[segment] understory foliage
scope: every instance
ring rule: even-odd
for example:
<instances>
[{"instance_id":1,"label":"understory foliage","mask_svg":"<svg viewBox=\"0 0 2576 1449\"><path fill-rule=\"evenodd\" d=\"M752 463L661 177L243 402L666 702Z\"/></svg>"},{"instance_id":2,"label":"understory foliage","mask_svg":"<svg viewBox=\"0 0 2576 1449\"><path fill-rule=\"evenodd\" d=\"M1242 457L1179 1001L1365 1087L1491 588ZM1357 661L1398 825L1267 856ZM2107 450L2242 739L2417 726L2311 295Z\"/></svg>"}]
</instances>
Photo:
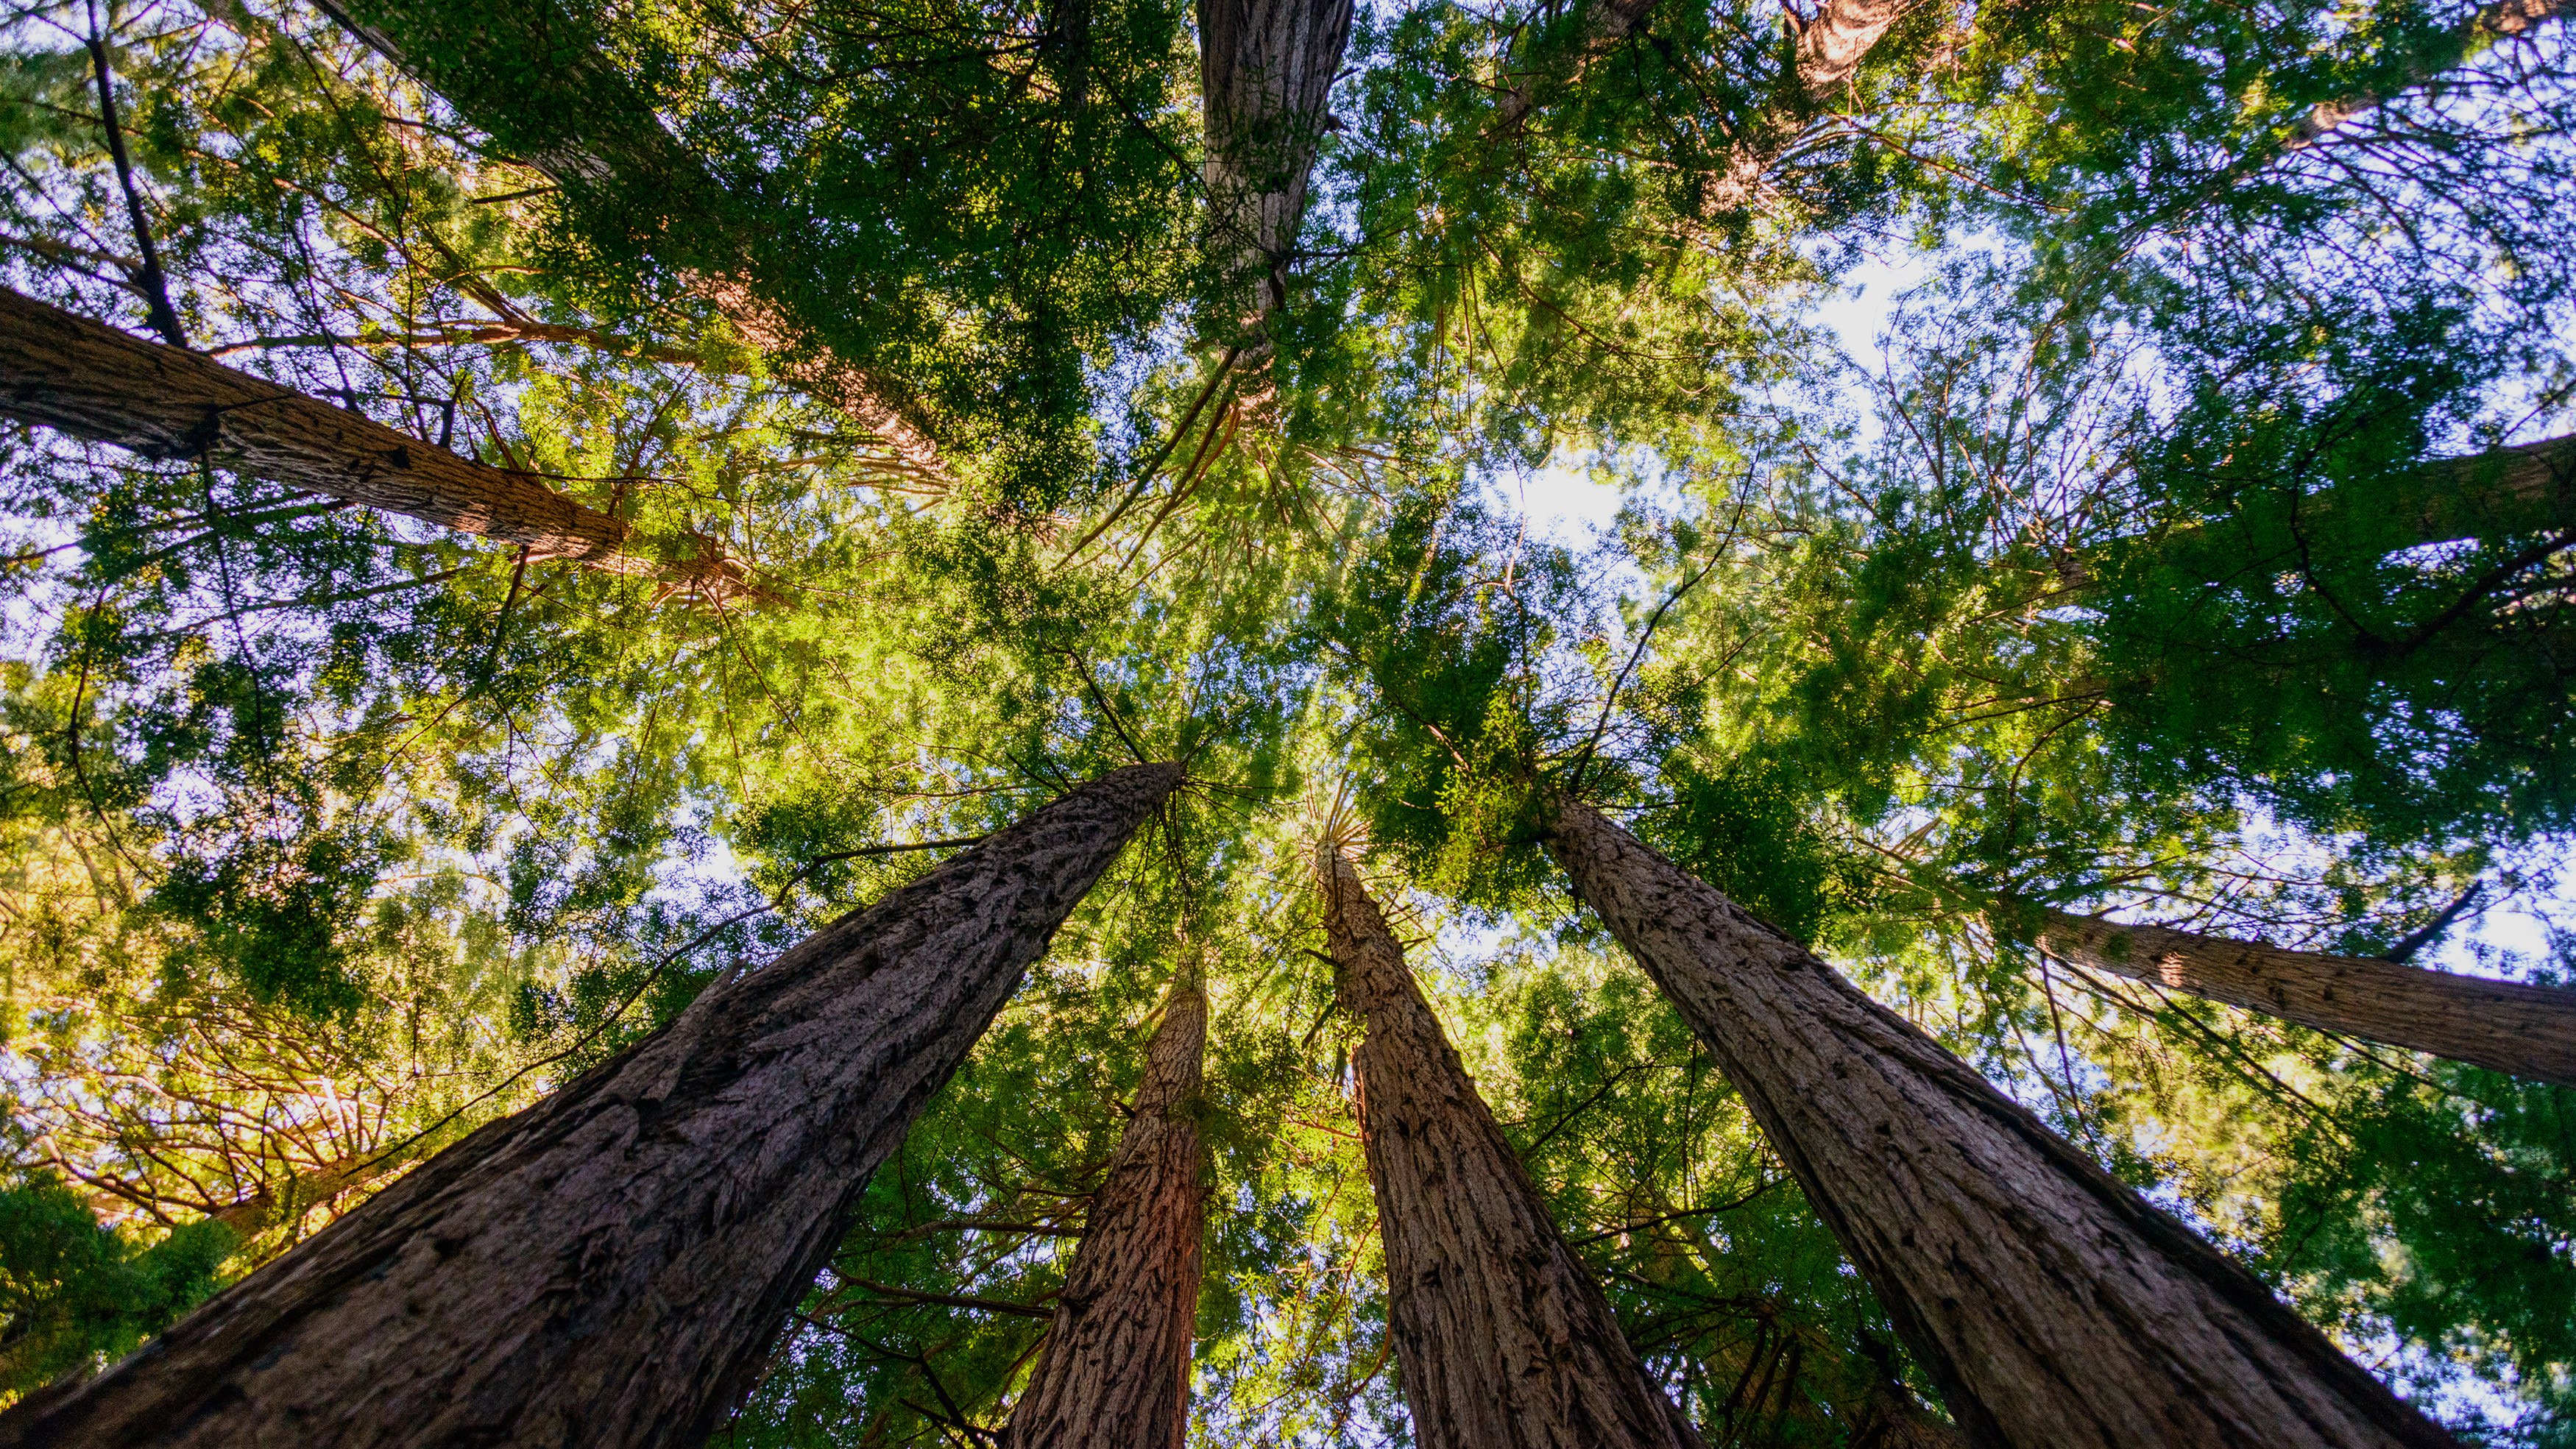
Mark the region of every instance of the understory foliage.
<instances>
[{"instance_id":1,"label":"understory foliage","mask_svg":"<svg viewBox=\"0 0 2576 1449\"><path fill-rule=\"evenodd\" d=\"M1826 93L1804 87L1778 4L1662 5L1604 49L1581 5L1364 7L1331 97L1263 402L1229 374L1238 298L1207 237L1195 11L1163 0L546 3L26 0L0 35L0 285L284 384L615 515L659 558L721 553L758 586L729 599L522 551L214 465L0 427L0 1404L112 1361L430 1155L666 1024L696 996L1107 767L1178 758L1191 784L1100 885L883 1171L719 1442L749 1446L987 1443L1026 1381L1176 972L1203 970L1213 1006L1200 1125L1211 1194L1191 1409L1196 1443L1299 1446L1407 1443L1378 1236L1311 863L1347 823L1436 1013L1633 1346L1714 1446L1828 1446L1939 1396L1710 1057L1555 873L1538 840L1554 800L1583 799L1825 957L2138 1189L2244 1261L2367 1367L2475 1443L2576 1446L2576 1092L2305 1028L2052 959L2029 944L2039 906L2541 983L2576 984L2558 912L2576 809L2576 62L2566 24L2445 3L1916 4ZM937 455L927 463L849 393L863 373ZM398 65L342 22L405 39Z\"/></svg>"}]
</instances>

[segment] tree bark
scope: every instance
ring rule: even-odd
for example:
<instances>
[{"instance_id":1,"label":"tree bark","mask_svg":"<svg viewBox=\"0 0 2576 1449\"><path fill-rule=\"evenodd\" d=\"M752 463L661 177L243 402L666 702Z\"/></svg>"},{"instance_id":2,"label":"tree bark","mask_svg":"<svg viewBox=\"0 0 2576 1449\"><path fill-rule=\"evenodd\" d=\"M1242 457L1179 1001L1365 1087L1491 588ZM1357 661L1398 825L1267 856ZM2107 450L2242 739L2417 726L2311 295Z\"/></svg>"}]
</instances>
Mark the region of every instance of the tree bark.
<instances>
[{"instance_id":1,"label":"tree bark","mask_svg":"<svg viewBox=\"0 0 2576 1449\"><path fill-rule=\"evenodd\" d=\"M2561 1085L2576 1086L2576 990L2468 977L2393 962L2291 950L2148 925L2132 925L2041 908L2033 945L2084 968L2155 983L2330 1032L2371 1040Z\"/></svg>"},{"instance_id":2,"label":"tree bark","mask_svg":"<svg viewBox=\"0 0 2576 1449\"><path fill-rule=\"evenodd\" d=\"M1267 397L1272 322L1286 306L1292 248L1303 216L1313 159L1328 122L1329 90L1343 59L1354 11L1353 0L1199 0L1205 184L1209 195L1211 247L1228 271L1234 310L1237 395L1252 402Z\"/></svg>"},{"instance_id":3,"label":"tree bark","mask_svg":"<svg viewBox=\"0 0 2576 1449\"><path fill-rule=\"evenodd\" d=\"M728 319L747 342L776 358L782 375L872 433L906 475L939 483L949 477L935 440L913 417L912 396L893 380L838 356L773 299L724 184L669 134L647 100L608 64L589 25L550 0L518 0L502 5L447 5L435 0L318 0L325 14L450 104L508 154L540 171L607 224L659 230L664 248L691 271L694 291Z\"/></svg>"},{"instance_id":4,"label":"tree bark","mask_svg":"<svg viewBox=\"0 0 2576 1449\"><path fill-rule=\"evenodd\" d=\"M0 287L0 415L163 459L204 456L229 469L529 549L531 559L568 559L605 572L658 579L666 589L726 600L755 591L747 571L702 539L697 558L669 563L638 552L626 523L559 495L535 476L494 468L389 429L365 417L181 349L150 342Z\"/></svg>"},{"instance_id":5,"label":"tree bark","mask_svg":"<svg viewBox=\"0 0 2576 1449\"><path fill-rule=\"evenodd\" d=\"M1182 1449L1187 1439L1187 1410L1205 1214L1205 1153L1194 1115L1200 1090L1207 1012L1205 992L1194 971L1175 985L1148 1048L1148 1067L1106 1179L1095 1195L1040 1358L1003 1434L1004 1449Z\"/></svg>"},{"instance_id":6,"label":"tree bark","mask_svg":"<svg viewBox=\"0 0 2576 1449\"><path fill-rule=\"evenodd\" d=\"M466 1444L684 1446L700 1444L755 1379L772 1339L841 1236L847 1204L976 1041L1061 923L1139 825L1182 779L1178 765L1131 766L1091 782L909 885L819 931L763 969L709 989L672 1024L523 1112L471 1134L86 1385L33 1397L0 1418L0 1449L317 1444L349 1449Z\"/></svg>"},{"instance_id":7,"label":"tree bark","mask_svg":"<svg viewBox=\"0 0 2576 1449\"><path fill-rule=\"evenodd\" d=\"M1320 858L1327 930L1342 1003L1361 1017L1366 1035L1355 1057L1364 1150L1377 1200L1390 1294L1389 1321L1416 1443L1424 1449L1700 1449L1698 1435L1627 1345L1608 1303L1545 1211L1543 1200L1481 1099L1422 996L1382 916L1347 859L1329 850Z\"/></svg>"},{"instance_id":8,"label":"tree bark","mask_svg":"<svg viewBox=\"0 0 2576 1449\"><path fill-rule=\"evenodd\" d=\"M1912 1025L1861 993L1824 963L1586 806L1558 801L1546 841L1578 892L1683 1013L1943 1392L1950 1412L1973 1444L2033 1449L2154 1442L2278 1449L2408 1445L2457 1449L2451 1438L2350 1361L2247 1272L2113 1178Z\"/></svg>"}]
</instances>

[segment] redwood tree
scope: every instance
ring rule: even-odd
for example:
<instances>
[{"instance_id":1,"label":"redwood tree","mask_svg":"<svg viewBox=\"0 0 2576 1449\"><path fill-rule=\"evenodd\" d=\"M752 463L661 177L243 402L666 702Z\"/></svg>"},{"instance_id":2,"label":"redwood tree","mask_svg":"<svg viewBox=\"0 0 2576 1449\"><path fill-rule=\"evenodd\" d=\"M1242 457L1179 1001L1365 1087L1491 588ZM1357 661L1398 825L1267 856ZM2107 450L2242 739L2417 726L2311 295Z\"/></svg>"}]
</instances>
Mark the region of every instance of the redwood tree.
<instances>
[{"instance_id":1,"label":"redwood tree","mask_svg":"<svg viewBox=\"0 0 2576 1449\"><path fill-rule=\"evenodd\" d=\"M2082 967L2151 982L2339 1034L2382 1042L2562 1085L2576 1085L2576 990L2467 976L2386 961L2297 950L2043 909L2032 941L2044 951Z\"/></svg>"},{"instance_id":2,"label":"redwood tree","mask_svg":"<svg viewBox=\"0 0 2576 1449\"><path fill-rule=\"evenodd\" d=\"M1558 800L1547 828L1547 846L1591 907L1685 1016L1930 1373L1971 1442L2002 1446L2120 1445L2139 1441L2262 1446L2451 1446L2455 1441L2355 1365L2248 1273L2108 1174L1911 1024L1866 996L1818 958L1583 804Z\"/></svg>"},{"instance_id":3,"label":"redwood tree","mask_svg":"<svg viewBox=\"0 0 2576 1449\"><path fill-rule=\"evenodd\" d=\"M1486 1446L1655 1446L1659 1449L1699 1449L1699 1435L1646 1371L1623 1336L1608 1303L1546 1212L1542 1198L1495 1122L1419 991L1384 920L1347 858L1329 850L1319 860L1327 930L1342 1002L1364 1022L1365 1038L1354 1058L1364 1149L1378 1205L1390 1299L1389 1321L1416 1443L1431 1449L1482 1449Z\"/></svg>"},{"instance_id":4,"label":"redwood tree","mask_svg":"<svg viewBox=\"0 0 2576 1449\"><path fill-rule=\"evenodd\" d=\"M0 415L159 458L203 458L242 473L527 548L531 559L569 559L607 572L656 578L666 587L720 600L739 597L753 588L740 564L726 560L710 541L695 539L696 557L666 561L641 550L625 522L563 496L534 475L495 468L181 348L150 342L0 287Z\"/></svg>"},{"instance_id":5,"label":"redwood tree","mask_svg":"<svg viewBox=\"0 0 2576 1449\"><path fill-rule=\"evenodd\" d=\"M1202 983L1193 968L1173 988L1148 1048L1148 1066L1105 1182L1092 1198L1081 1239L1030 1384L1014 1407L1002 1442L1011 1449L1060 1449L1116 1445L1136 1449L1180 1449L1187 1439L1187 1409L1207 1191L1205 1152L1196 1121L1207 1023L1207 1001Z\"/></svg>"},{"instance_id":6,"label":"redwood tree","mask_svg":"<svg viewBox=\"0 0 2576 1449\"><path fill-rule=\"evenodd\" d=\"M0 1446L452 1445L459 1442L696 1445L752 1383L778 1330L839 1239L847 1204L989 1024L1062 921L1183 775L1177 764L1129 766L1085 785L918 880L817 932L766 967L710 989L669 1026L516 1115L477 1131L89 1383L32 1395L0 1420Z\"/></svg>"}]
</instances>

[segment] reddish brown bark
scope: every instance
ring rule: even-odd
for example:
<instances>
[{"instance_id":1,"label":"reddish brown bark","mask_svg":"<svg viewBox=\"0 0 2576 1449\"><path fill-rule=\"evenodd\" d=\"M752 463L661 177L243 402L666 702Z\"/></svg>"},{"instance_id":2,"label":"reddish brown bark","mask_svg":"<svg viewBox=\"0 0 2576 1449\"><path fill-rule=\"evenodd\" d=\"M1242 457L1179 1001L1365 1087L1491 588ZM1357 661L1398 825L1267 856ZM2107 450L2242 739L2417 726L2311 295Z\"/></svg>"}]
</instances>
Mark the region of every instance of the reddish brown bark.
<instances>
[{"instance_id":1,"label":"reddish brown bark","mask_svg":"<svg viewBox=\"0 0 2576 1449\"><path fill-rule=\"evenodd\" d=\"M1446 1040L1377 908L1348 861L1329 851L1320 859L1327 928L1343 1005L1361 1018L1366 1036L1354 1059L1365 1153L1377 1199L1390 1296L1389 1321L1417 1446L1433 1449L1699 1449L1700 1438L1627 1345L1608 1303L1546 1212L1543 1200Z\"/></svg>"},{"instance_id":2,"label":"reddish brown bark","mask_svg":"<svg viewBox=\"0 0 2576 1449\"><path fill-rule=\"evenodd\" d=\"M2275 1449L2405 1445L2457 1449L2453 1440L2344 1356L2244 1270L2114 1179L1912 1025L1870 999L1820 960L1587 807L1566 801L1554 813L1547 844L1587 903L1677 1005L1945 1395L1948 1409L1974 1444L2032 1449L2151 1442Z\"/></svg>"},{"instance_id":3,"label":"reddish brown bark","mask_svg":"<svg viewBox=\"0 0 2576 1449\"><path fill-rule=\"evenodd\" d=\"M1090 1204L1085 1227L1031 1382L1014 1407L1002 1441L1006 1449L1181 1449L1187 1439L1187 1409L1205 1213L1205 1153L1194 1115L1200 1088L1207 1013L1205 991L1194 975L1176 984L1148 1048L1148 1067L1106 1179Z\"/></svg>"},{"instance_id":4,"label":"reddish brown bark","mask_svg":"<svg viewBox=\"0 0 2576 1449\"><path fill-rule=\"evenodd\" d=\"M2162 985L2331 1032L2381 1042L2536 1079L2576 1086L2576 990L2482 979L2376 960L2307 952L2042 909L2033 944L2078 966Z\"/></svg>"},{"instance_id":5,"label":"reddish brown bark","mask_svg":"<svg viewBox=\"0 0 2576 1449\"><path fill-rule=\"evenodd\" d=\"M639 552L627 524L560 495L535 476L493 468L192 352L144 340L0 287L0 414L161 459L206 457L225 468L527 548L532 559L567 559L611 573L655 578L670 590L726 600L755 591L747 572L703 539L696 557L668 562Z\"/></svg>"},{"instance_id":6,"label":"reddish brown bark","mask_svg":"<svg viewBox=\"0 0 2576 1449\"><path fill-rule=\"evenodd\" d=\"M335 1449L472 1444L582 1445L592 1449L699 1444L753 1380L777 1331L841 1237L846 1206L980 1035L1074 905L1182 776L1178 765L1139 765L1104 776L801 943L768 966L709 989L672 1024L524 1111L470 1135L84 1386L34 1396L0 1418L0 1449L332 1445Z\"/></svg>"}]
</instances>

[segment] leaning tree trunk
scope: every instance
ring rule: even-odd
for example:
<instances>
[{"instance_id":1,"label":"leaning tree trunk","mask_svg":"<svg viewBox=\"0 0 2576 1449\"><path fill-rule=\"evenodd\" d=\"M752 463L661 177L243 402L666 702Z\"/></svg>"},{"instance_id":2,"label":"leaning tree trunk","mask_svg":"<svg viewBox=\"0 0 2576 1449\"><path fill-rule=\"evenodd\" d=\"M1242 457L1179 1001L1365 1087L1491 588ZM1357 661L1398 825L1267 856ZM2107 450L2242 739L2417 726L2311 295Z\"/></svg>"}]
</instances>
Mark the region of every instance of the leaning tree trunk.
<instances>
[{"instance_id":1,"label":"leaning tree trunk","mask_svg":"<svg viewBox=\"0 0 2576 1449\"><path fill-rule=\"evenodd\" d=\"M1236 357L1234 367L1238 395L1256 404L1268 396L1272 322L1287 302L1291 252L1303 215L1313 159L1328 124L1328 94L1344 55L1354 11L1353 0L1199 0L1205 183L1210 200L1210 245L1229 274Z\"/></svg>"},{"instance_id":2,"label":"leaning tree trunk","mask_svg":"<svg viewBox=\"0 0 2576 1449\"><path fill-rule=\"evenodd\" d=\"M1928 1370L1972 1443L2033 1449L2151 1442L2287 1449L2456 1445L2448 1436L2345 1357L2247 1272L2105 1172L1919 1030L1866 996L1817 958L1585 806L1559 802L1546 840L1578 892L1680 1009Z\"/></svg>"},{"instance_id":3,"label":"leaning tree trunk","mask_svg":"<svg viewBox=\"0 0 2576 1449\"><path fill-rule=\"evenodd\" d=\"M329 1445L345 1449L468 1444L698 1445L753 1381L778 1330L841 1236L846 1206L975 1042L1071 909L1182 776L1176 764L1131 766L1086 785L908 886L812 935L769 966L710 989L669 1026L523 1112L473 1133L84 1386L35 1396L0 1418L0 1449Z\"/></svg>"},{"instance_id":4,"label":"leaning tree trunk","mask_svg":"<svg viewBox=\"0 0 2576 1449\"><path fill-rule=\"evenodd\" d=\"M1187 1408L1205 1212L1204 1150L1194 1115L1200 1089L1207 1014L1205 991L1194 969L1174 986L1148 1048L1148 1067L1105 1181L1091 1201L1084 1229L1032 1380L1013 1410L1001 1444L1010 1449L1179 1449L1187 1440Z\"/></svg>"},{"instance_id":5,"label":"leaning tree trunk","mask_svg":"<svg viewBox=\"0 0 2576 1449\"><path fill-rule=\"evenodd\" d=\"M525 546L533 559L569 559L606 572L655 578L667 589L725 601L756 591L744 569L702 539L695 558L665 562L638 551L626 523L560 495L535 476L494 468L186 350L145 340L0 287L0 415L159 458L207 458L226 468L456 530Z\"/></svg>"},{"instance_id":6,"label":"leaning tree trunk","mask_svg":"<svg viewBox=\"0 0 2576 1449\"><path fill-rule=\"evenodd\" d=\"M2535 1079L2576 1086L2576 990L2467 977L2393 962L2291 950L2153 926L2133 925L2042 909L2032 944L2077 966L2159 984L2330 1032L2381 1042Z\"/></svg>"},{"instance_id":7,"label":"leaning tree trunk","mask_svg":"<svg viewBox=\"0 0 2576 1449\"><path fill-rule=\"evenodd\" d=\"M909 391L886 376L837 355L773 299L799 280L768 277L725 185L672 137L650 103L610 64L596 29L581 13L549 0L517 0L496 6L451 0L319 0L323 12L450 104L503 152L544 173L575 201L592 224L648 231L665 260L688 271L696 295L715 306L750 344L775 358L780 374L873 433L902 473L942 484L949 476L935 440L918 423Z\"/></svg>"},{"instance_id":8,"label":"leaning tree trunk","mask_svg":"<svg viewBox=\"0 0 2576 1449\"><path fill-rule=\"evenodd\" d=\"M1390 1297L1389 1321L1416 1443L1426 1449L1623 1449L1699 1449L1700 1440L1683 1414L1650 1378L1618 1328L1612 1309L1561 1235L1420 993L1383 918L1348 861L1329 849L1320 859L1326 925L1342 1001L1364 1021L1365 1038L1355 1057L1364 1148L1379 1210Z\"/></svg>"}]
</instances>

